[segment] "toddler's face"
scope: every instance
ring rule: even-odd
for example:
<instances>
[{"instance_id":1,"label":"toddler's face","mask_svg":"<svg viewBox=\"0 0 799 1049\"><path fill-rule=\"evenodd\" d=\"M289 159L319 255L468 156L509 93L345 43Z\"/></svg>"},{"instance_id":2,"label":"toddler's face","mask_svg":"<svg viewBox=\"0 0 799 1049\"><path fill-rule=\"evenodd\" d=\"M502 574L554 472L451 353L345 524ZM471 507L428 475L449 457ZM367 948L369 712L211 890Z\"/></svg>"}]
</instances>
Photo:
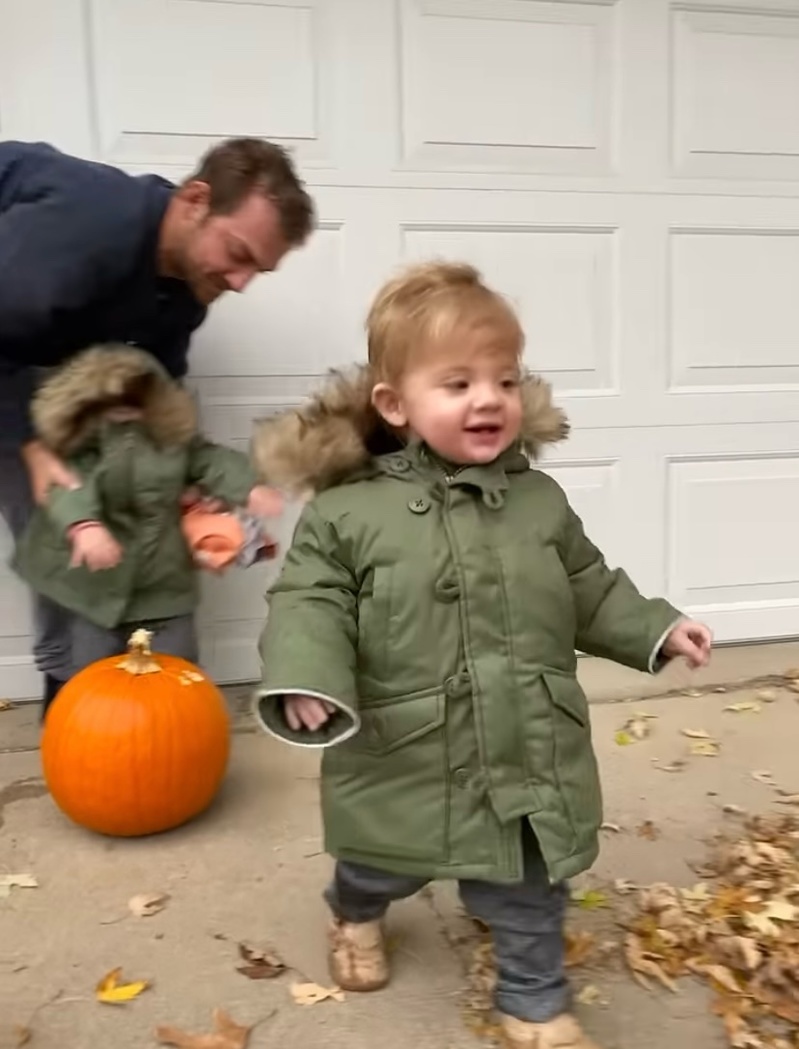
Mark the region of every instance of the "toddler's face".
<instances>
[{"instance_id":1,"label":"toddler's face","mask_svg":"<svg viewBox=\"0 0 799 1049\"><path fill-rule=\"evenodd\" d=\"M405 429L422 440L440 456L450 462L465 465L492 462L518 438L522 419L519 359L505 348L495 348L481 340L470 345L461 335L458 346L440 345L425 361L410 368L395 387L376 387L375 403L388 422L395 427Z\"/></svg>"}]
</instances>

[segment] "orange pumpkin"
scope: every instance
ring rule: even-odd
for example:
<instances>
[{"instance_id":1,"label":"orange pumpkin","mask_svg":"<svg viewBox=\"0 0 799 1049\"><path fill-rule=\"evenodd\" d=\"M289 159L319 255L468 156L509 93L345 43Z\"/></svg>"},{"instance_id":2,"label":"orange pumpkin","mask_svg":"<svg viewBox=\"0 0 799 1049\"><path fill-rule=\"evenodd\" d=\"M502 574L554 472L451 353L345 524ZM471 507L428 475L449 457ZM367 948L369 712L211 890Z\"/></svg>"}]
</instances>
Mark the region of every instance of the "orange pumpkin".
<instances>
[{"instance_id":1,"label":"orange pumpkin","mask_svg":"<svg viewBox=\"0 0 799 1049\"><path fill-rule=\"evenodd\" d=\"M226 771L230 746L229 718L225 701L217 687L192 663L176 657L151 653L151 633L140 629L131 636L128 655L100 660L80 672L63 687L47 714L41 748L44 777L57 806L74 821L91 830L113 836L140 836L175 828L201 813L213 801Z\"/></svg>"}]
</instances>

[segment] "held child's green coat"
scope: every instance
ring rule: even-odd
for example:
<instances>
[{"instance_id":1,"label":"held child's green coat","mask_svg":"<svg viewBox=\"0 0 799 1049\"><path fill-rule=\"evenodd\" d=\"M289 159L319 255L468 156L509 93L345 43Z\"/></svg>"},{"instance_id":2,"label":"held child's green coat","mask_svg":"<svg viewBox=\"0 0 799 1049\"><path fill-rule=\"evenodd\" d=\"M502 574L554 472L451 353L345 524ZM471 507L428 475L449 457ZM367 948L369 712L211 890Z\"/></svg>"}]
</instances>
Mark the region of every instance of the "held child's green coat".
<instances>
[{"instance_id":1,"label":"held child's green coat","mask_svg":"<svg viewBox=\"0 0 799 1049\"><path fill-rule=\"evenodd\" d=\"M193 484L233 506L245 503L257 479L244 454L209 443L198 434L192 396L171 380L150 355L133 348L98 348L84 352L54 374L40 389L31 409L37 434L51 450L60 455L81 481L78 489L51 488L46 506L36 512L15 553L14 567L33 589L100 626L110 629L122 624L169 618L193 613L198 601L198 573L182 534L180 497ZM124 550L119 566L96 572L70 565L72 553L66 530L83 520L97 520L106 525ZM144 376L151 382L141 421L115 422L103 420L102 406Z\"/></svg>"},{"instance_id":2,"label":"held child's green coat","mask_svg":"<svg viewBox=\"0 0 799 1049\"><path fill-rule=\"evenodd\" d=\"M491 465L450 468L419 443L377 456L370 453L375 437L364 379L337 379L308 408L265 425L256 440L256 453L271 481L317 490L302 514L280 578L269 594L269 619L262 638L263 680L255 708L265 728L286 740L324 747L322 789L327 851L339 858L414 876L515 881L522 876L519 818L530 818L554 882L588 869L597 856L602 804L586 699L577 681L575 648L643 670L655 670L662 641L681 614L663 600L645 600L622 571L609 569L556 482L528 462L543 444L564 438L568 428L544 383L531 377L524 386L525 420L521 442ZM333 700L338 713L318 733L293 733L284 721L280 697L294 691Z\"/></svg>"}]
</instances>

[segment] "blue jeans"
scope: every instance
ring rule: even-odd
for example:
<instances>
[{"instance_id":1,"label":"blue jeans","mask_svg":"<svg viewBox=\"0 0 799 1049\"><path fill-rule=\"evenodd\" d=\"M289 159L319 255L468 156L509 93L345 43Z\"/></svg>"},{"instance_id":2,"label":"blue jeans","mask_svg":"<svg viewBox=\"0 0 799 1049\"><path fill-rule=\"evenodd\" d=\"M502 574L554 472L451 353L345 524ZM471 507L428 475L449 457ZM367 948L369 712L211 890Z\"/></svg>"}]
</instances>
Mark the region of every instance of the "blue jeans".
<instances>
[{"instance_id":1,"label":"blue jeans","mask_svg":"<svg viewBox=\"0 0 799 1049\"><path fill-rule=\"evenodd\" d=\"M524 855L524 877L522 882L510 885L472 880L459 881L460 896L467 911L487 925L492 935L497 967L496 1007L501 1012L525 1021L544 1023L569 1010L571 999L565 968L564 928L567 893L565 883L551 885L537 840L527 820L523 820L521 829ZM412 896L427 884L427 879L393 874L362 865L338 861L334 877L324 896L334 915L344 921L358 923L382 919L392 901Z\"/></svg>"},{"instance_id":2,"label":"blue jeans","mask_svg":"<svg viewBox=\"0 0 799 1049\"><path fill-rule=\"evenodd\" d=\"M62 683L68 680L72 674L71 631L72 614L41 595L32 594L34 629L33 652L35 664L38 670ZM15 542L25 530L35 509L27 471L18 449L2 446L0 450L0 515L5 521Z\"/></svg>"}]
</instances>

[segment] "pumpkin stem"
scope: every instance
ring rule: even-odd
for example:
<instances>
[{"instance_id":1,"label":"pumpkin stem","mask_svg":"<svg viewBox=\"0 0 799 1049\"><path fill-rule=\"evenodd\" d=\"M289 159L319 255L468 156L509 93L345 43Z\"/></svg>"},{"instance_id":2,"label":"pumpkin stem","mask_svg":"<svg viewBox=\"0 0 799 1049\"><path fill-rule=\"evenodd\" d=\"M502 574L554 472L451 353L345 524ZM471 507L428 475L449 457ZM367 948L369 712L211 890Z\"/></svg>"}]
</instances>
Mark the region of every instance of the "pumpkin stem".
<instances>
[{"instance_id":1,"label":"pumpkin stem","mask_svg":"<svg viewBox=\"0 0 799 1049\"><path fill-rule=\"evenodd\" d=\"M157 673L161 671L161 667L153 656L150 645L153 633L145 629L137 629L131 636L128 643L128 654L117 666L134 675Z\"/></svg>"}]
</instances>

